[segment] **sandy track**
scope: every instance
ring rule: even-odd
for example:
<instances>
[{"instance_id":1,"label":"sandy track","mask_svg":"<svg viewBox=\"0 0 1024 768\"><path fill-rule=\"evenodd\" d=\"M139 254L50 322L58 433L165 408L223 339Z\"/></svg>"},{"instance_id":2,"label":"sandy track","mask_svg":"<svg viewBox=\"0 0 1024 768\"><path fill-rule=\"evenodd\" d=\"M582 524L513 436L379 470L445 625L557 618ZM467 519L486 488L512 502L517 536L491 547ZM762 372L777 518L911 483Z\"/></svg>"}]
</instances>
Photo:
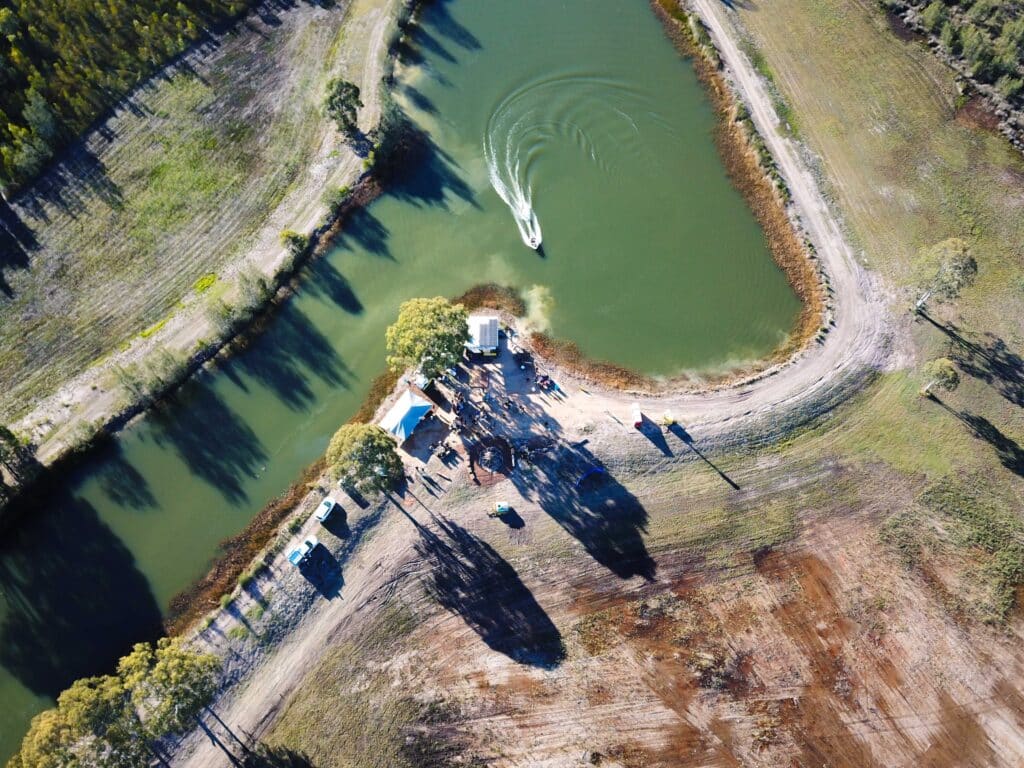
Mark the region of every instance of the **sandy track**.
<instances>
[{"instance_id":1,"label":"sandy track","mask_svg":"<svg viewBox=\"0 0 1024 768\"><path fill-rule=\"evenodd\" d=\"M871 281L859 264L801 155L801 148L777 131L778 120L765 86L739 48L724 8L717 0L693 0L693 7L705 21L727 67L727 75L750 108L751 115L789 185L803 225L816 248L833 288L834 325L822 343L813 343L789 361L741 385L702 393L639 399L645 409L653 414L668 409L693 433L709 438L727 433L736 436L756 423L783 423L795 413L804 419L826 411L845 399L871 372L885 366L889 354L890 325L885 307ZM374 610L395 583L408 576L408 569L417 567L413 551L416 530L399 515L391 515L376 534L345 566L345 598L328 601L312 611L274 652L219 703L220 716L235 727L258 737L272 722L282 704L329 642L365 612ZM597 440L606 443L620 427L607 417L616 411L624 415L633 395L570 389L569 398L545 402L548 414L564 426L600 422ZM221 752L204 736L195 733L184 742L175 765L185 768L206 768L228 763Z\"/></svg>"}]
</instances>

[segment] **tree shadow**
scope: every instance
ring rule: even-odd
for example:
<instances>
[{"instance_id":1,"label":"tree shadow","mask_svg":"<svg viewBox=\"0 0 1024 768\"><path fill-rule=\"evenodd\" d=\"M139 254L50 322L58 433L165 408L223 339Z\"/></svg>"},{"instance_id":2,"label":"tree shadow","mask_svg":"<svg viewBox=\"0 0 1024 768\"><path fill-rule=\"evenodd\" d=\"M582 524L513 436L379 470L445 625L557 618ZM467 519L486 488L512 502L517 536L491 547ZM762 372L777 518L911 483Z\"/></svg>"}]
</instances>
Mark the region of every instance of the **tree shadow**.
<instances>
[{"instance_id":1,"label":"tree shadow","mask_svg":"<svg viewBox=\"0 0 1024 768\"><path fill-rule=\"evenodd\" d=\"M22 220L18 213L4 201L0 200L0 290L9 297L13 296L13 289L6 279L5 272L11 270L28 270L30 253L38 248L39 244L34 233Z\"/></svg>"},{"instance_id":2,"label":"tree shadow","mask_svg":"<svg viewBox=\"0 0 1024 768\"><path fill-rule=\"evenodd\" d=\"M949 337L953 343L953 357L958 367L966 373L991 385L1007 400L1018 406L1024 406L1024 358L1009 349L1004 340L990 333L986 333L982 341L976 342L966 338L953 326L937 323L924 315L927 319Z\"/></svg>"},{"instance_id":3,"label":"tree shadow","mask_svg":"<svg viewBox=\"0 0 1024 768\"><path fill-rule=\"evenodd\" d=\"M310 382L315 378L333 387L349 387L353 376L327 337L318 330L309 319L292 301L273 317L272 332L256 338L248 349L222 368L233 381L245 391L245 382L234 373L240 370L274 392L275 396L292 410L305 412L317 399Z\"/></svg>"},{"instance_id":4,"label":"tree shadow","mask_svg":"<svg viewBox=\"0 0 1024 768\"><path fill-rule=\"evenodd\" d=\"M429 32L424 24L420 24L412 27L408 30L408 40L410 45L421 51L426 51L435 56L451 64L458 63L456 57L435 37Z\"/></svg>"},{"instance_id":5,"label":"tree shadow","mask_svg":"<svg viewBox=\"0 0 1024 768\"><path fill-rule=\"evenodd\" d=\"M735 490L739 490L740 486L736 483L704 454L696 447L693 437L679 423L673 423L668 426L668 431L674 435L680 440L695 454L710 467Z\"/></svg>"},{"instance_id":6,"label":"tree shadow","mask_svg":"<svg viewBox=\"0 0 1024 768\"><path fill-rule=\"evenodd\" d=\"M81 139L63 152L55 163L28 187L20 192L13 206L19 213L43 223L49 223L50 218L44 207L48 205L73 218L86 214L88 201L98 198L109 207L119 211L123 206L123 198L120 188L109 178L105 164L88 146L86 138Z\"/></svg>"},{"instance_id":7,"label":"tree shadow","mask_svg":"<svg viewBox=\"0 0 1024 768\"><path fill-rule=\"evenodd\" d=\"M437 108L433 101L428 98L420 91L407 83L403 83L398 87L402 94L415 108L425 113L432 115L438 114Z\"/></svg>"},{"instance_id":8,"label":"tree shadow","mask_svg":"<svg viewBox=\"0 0 1024 768\"><path fill-rule=\"evenodd\" d=\"M430 5L423 15L423 23L436 31L442 36L468 51L475 51L483 49L479 39L467 28L452 17L447 7L448 0L441 0Z\"/></svg>"},{"instance_id":9,"label":"tree shadow","mask_svg":"<svg viewBox=\"0 0 1024 768\"><path fill-rule=\"evenodd\" d=\"M118 659L137 642L154 639L162 634L161 612L147 580L139 570L130 551L99 517L93 505L62 490L31 502L18 512L21 523L7 531L0 547L0 587L4 608L0 626L0 664L35 694L54 697L78 678L112 672Z\"/></svg>"},{"instance_id":10,"label":"tree shadow","mask_svg":"<svg viewBox=\"0 0 1024 768\"><path fill-rule=\"evenodd\" d=\"M548 668L559 665L565 657L565 651L559 631L511 566L488 544L455 523L432 516L439 534L409 518L421 534L415 550L433 567L427 585L427 592L444 607L460 616L490 648L522 664Z\"/></svg>"},{"instance_id":11,"label":"tree shadow","mask_svg":"<svg viewBox=\"0 0 1024 768\"><path fill-rule=\"evenodd\" d=\"M416 207L433 206L447 208L449 194L479 209L473 190L462 178L459 166L450 154L441 149L426 132L416 127L404 112L396 107L389 119L390 126L378 170L388 195Z\"/></svg>"},{"instance_id":12,"label":"tree shadow","mask_svg":"<svg viewBox=\"0 0 1024 768\"><path fill-rule=\"evenodd\" d=\"M341 231L334 239L334 243L340 247L358 247L374 255L392 258L387 243L389 231L385 225L366 207L360 207L352 211L346 219Z\"/></svg>"},{"instance_id":13,"label":"tree shadow","mask_svg":"<svg viewBox=\"0 0 1024 768\"><path fill-rule=\"evenodd\" d=\"M992 447L1003 466L1019 476L1024 476L1024 451L1019 444L984 417L964 411L958 411L948 405L933 393L929 391L927 398L939 405L962 422L971 432L974 437L987 443Z\"/></svg>"},{"instance_id":14,"label":"tree shadow","mask_svg":"<svg viewBox=\"0 0 1024 768\"><path fill-rule=\"evenodd\" d=\"M620 578L640 577L648 581L654 580L656 565L647 550L643 539L648 519L647 512L636 497L616 480L583 443L569 444L559 442L529 453L529 470L518 470L511 475L512 482L523 497L535 502L565 530L578 541L595 560ZM593 473L577 488L577 481L596 467L605 470Z\"/></svg>"},{"instance_id":15,"label":"tree shadow","mask_svg":"<svg viewBox=\"0 0 1024 768\"><path fill-rule=\"evenodd\" d=\"M254 749L247 753L241 762L243 768L316 768L310 757L304 753L282 746L273 746L261 744Z\"/></svg>"},{"instance_id":16,"label":"tree shadow","mask_svg":"<svg viewBox=\"0 0 1024 768\"><path fill-rule=\"evenodd\" d=\"M344 582L341 566L338 561L324 545L318 543L309 556L300 566L300 571L309 583L313 585L322 596L329 600L339 595Z\"/></svg>"},{"instance_id":17,"label":"tree shadow","mask_svg":"<svg viewBox=\"0 0 1024 768\"><path fill-rule=\"evenodd\" d=\"M963 411L957 415L971 431L974 436L989 444L995 451L1001 463L1005 467L1019 476L1024 476L1024 451L1016 441L1003 433L994 425L982 416Z\"/></svg>"},{"instance_id":18,"label":"tree shadow","mask_svg":"<svg viewBox=\"0 0 1024 768\"><path fill-rule=\"evenodd\" d=\"M242 481L242 477L254 477L267 459L266 451L255 432L205 383L198 383L187 390L171 413L163 410L154 411L149 421L154 441L162 447L168 444L174 448L193 474L218 490L229 503L238 504L248 499Z\"/></svg>"},{"instance_id":19,"label":"tree shadow","mask_svg":"<svg viewBox=\"0 0 1024 768\"><path fill-rule=\"evenodd\" d=\"M350 314L357 315L363 313L364 307L352 288L350 283L336 268L329 259L323 258L316 260L309 269L302 288L313 295L328 300L341 309Z\"/></svg>"},{"instance_id":20,"label":"tree shadow","mask_svg":"<svg viewBox=\"0 0 1024 768\"><path fill-rule=\"evenodd\" d=\"M106 496L117 505L139 511L156 507L156 500L145 478L126 458L120 442L114 442L97 465L97 479Z\"/></svg>"}]
</instances>

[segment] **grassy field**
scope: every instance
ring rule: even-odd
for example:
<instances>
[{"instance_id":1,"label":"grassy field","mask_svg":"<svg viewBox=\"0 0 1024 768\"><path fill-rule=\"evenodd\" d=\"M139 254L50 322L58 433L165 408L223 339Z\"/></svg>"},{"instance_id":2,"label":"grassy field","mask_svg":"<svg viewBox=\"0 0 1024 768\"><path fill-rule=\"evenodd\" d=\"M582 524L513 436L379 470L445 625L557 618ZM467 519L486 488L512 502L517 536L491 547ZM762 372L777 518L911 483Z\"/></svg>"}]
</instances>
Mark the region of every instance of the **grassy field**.
<instances>
[{"instance_id":1,"label":"grassy field","mask_svg":"<svg viewBox=\"0 0 1024 768\"><path fill-rule=\"evenodd\" d=\"M260 249L275 248L278 231L298 224L310 204L319 209L322 191L331 185L347 149L328 151L340 145L320 109L326 80L340 71L357 80L361 74L372 21L379 10L371 3L342 3L326 8L307 3L286 9L269 8L249 17L222 40L137 92L121 112L15 204L27 246L22 265L4 270L8 296L0 299L0 370L5 386L0 405L0 419L11 421L93 363L159 327L184 300L207 289L242 257Z\"/></svg>"},{"instance_id":2,"label":"grassy field","mask_svg":"<svg viewBox=\"0 0 1024 768\"><path fill-rule=\"evenodd\" d=\"M957 301L929 305L934 322L914 321L902 351L906 369L883 375L878 384L813 434L794 439L787 450L802 451L804 443L846 460L882 463L922 488L942 488L960 478L976 489L951 506L915 502L900 514L936 522L940 531L973 508L987 523L971 518L973 527L1003 526L1007 515L1019 517L1024 459L1020 444L1024 439L1024 366L1018 354L1024 341L1024 179L1024 160L999 136L977 126L968 111L958 111L954 76L922 45L897 38L882 11L865 0L779 0L767 14L758 5L737 11L797 121L800 135L820 159L825 185L838 205L867 266L881 274L898 313L908 310L936 269L938 252L952 237L964 241L978 263L978 280ZM966 556L961 573L1005 595L1005 578L1020 584L1024 576L1013 566L998 573L999 548L979 546L976 537L946 532L931 541ZM938 392L939 402L920 397L924 362L945 355L957 362L962 383L954 393ZM983 599L977 611L986 620L1007 613Z\"/></svg>"}]
</instances>

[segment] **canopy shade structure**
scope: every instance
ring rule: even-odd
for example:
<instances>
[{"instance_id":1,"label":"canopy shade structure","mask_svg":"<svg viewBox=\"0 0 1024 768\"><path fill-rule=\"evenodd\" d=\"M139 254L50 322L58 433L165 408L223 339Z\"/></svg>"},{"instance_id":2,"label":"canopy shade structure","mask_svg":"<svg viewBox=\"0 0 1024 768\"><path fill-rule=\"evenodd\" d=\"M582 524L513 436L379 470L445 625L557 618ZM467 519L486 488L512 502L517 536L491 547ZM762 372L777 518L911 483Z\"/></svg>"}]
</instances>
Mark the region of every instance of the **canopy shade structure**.
<instances>
[{"instance_id":1,"label":"canopy shade structure","mask_svg":"<svg viewBox=\"0 0 1024 768\"><path fill-rule=\"evenodd\" d=\"M480 354L491 355L496 354L498 347L498 333L499 329L497 317L480 315L469 315L468 320L469 333L470 337L465 346L472 352Z\"/></svg>"},{"instance_id":2,"label":"canopy shade structure","mask_svg":"<svg viewBox=\"0 0 1024 768\"><path fill-rule=\"evenodd\" d=\"M379 426L394 436L400 445L410 437L419 423L430 411L432 407L431 402L411 390L407 389L398 399L381 420Z\"/></svg>"}]
</instances>

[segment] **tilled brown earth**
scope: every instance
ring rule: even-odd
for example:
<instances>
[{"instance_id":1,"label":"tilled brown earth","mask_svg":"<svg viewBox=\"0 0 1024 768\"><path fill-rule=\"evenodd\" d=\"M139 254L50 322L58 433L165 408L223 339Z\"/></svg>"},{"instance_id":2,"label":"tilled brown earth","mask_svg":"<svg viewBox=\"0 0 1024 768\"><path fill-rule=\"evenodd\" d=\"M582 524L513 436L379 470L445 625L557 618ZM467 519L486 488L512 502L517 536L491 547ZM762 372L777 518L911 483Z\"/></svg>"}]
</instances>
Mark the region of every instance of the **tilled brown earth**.
<instances>
[{"instance_id":1,"label":"tilled brown earth","mask_svg":"<svg viewBox=\"0 0 1024 768\"><path fill-rule=\"evenodd\" d=\"M437 735L473 745L467 752L487 765L724 766L1018 766L1024 761L1024 698L1020 689L1022 653L1013 633L957 626L931 592L878 548L872 522L852 517L810 530L792 547L755 553L748 562L717 572L679 555L655 555L659 573L652 583L633 578L610 590L607 573L594 566L551 563L518 570L535 608L493 592L475 597L472 580L458 584L461 603L427 621L405 645L416 651L420 695L444 700L454 715ZM518 616L518 622L497 623L483 633L464 607L475 599L496 601L483 613ZM518 656L508 649L522 646L524 629L530 629L532 655ZM534 612L541 611L551 622L538 624ZM499 637L501 628L516 632L517 637Z\"/></svg>"}]
</instances>

